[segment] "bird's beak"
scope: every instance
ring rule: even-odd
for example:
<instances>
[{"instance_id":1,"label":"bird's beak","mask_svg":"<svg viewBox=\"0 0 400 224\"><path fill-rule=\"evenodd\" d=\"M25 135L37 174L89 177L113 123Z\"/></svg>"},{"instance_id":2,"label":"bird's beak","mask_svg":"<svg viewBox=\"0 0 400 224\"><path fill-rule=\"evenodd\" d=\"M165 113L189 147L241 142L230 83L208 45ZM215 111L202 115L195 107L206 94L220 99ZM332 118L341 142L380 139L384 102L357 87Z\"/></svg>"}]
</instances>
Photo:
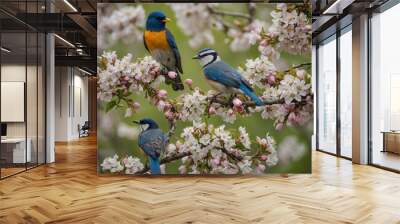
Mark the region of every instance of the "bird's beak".
<instances>
[{"instance_id":1,"label":"bird's beak","mask_svg":"<svg viewBox=\"0 0 400 224\"><path fill-rule=\"evenodd\" d=\"M133 123L137 124L141 124L140 123L139 121L133 121Z\"/></svg>"},{"instance_id":2,"label":"bird's beak","mask_svg":"<svg viewBox=\"0 0 400 224\"><path fill-rule=\"evenodd\" d=\"M168 18L165 19L161 21L165 23L166 23L172 20Z\"/></svg>"},{"instance_id":3,"label":"bird's beak","mask_svg":"<svg viewBox=\"0 0 400 224\"><path fill-rule=\"evenodd\" d=\"M193 57L191 58L193 59L199 59L201 58L197 55Z\"/></svg>"}]
</instances>

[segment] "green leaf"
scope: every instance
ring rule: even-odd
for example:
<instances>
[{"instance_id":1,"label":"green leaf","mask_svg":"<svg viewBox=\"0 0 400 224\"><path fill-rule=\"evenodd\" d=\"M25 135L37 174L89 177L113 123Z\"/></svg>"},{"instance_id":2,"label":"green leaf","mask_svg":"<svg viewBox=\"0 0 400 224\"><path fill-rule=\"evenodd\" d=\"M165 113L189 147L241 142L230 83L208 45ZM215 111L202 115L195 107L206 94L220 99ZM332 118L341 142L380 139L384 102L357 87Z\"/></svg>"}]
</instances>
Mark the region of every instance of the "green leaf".
<instances>
[{"instance_id":1,"label":"green leaf","mask_svg":"<svg viewBox=\"0 0 400 224\"><path fill-rule=\"evenodd\" d=\"M108 112L114 108L117 104L115 100L111 100L113 101L108 102L106 106L106 112Z\"/></svg>"}]
</instances>

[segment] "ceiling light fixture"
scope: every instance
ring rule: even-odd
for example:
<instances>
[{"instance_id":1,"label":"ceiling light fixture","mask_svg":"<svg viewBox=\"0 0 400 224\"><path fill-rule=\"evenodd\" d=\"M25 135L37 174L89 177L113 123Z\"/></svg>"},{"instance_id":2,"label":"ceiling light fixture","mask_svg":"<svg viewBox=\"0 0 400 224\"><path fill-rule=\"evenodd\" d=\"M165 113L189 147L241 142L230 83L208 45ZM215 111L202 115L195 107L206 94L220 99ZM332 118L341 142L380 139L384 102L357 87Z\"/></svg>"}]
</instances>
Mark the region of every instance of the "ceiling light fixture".
<instances>
[{"instance_id":1,"label":"ceiling light fixture","mask_svg":"<svg viewBox=\"0 0 400 224\"><path fill-rule=\"evenodd\" d=\"M344 9L345 9L352 4L356 0L337 0L327 8L322 14L327 15L338 15L342 14Z\"/></svg>"},{"instance_id":2,"label":"ceiling light fixture","mask_svg":"<svg viewBox=\"0 0 400 224\"><path fill-rule=\"evenodd\" d=\"M78 67L78 71L79 70L84 73L90 76L93 75L87 71L84 70Z\"/></svg>"},{"instance_id":3,"label":"ceiling light fixture","mask_svg":"<svg viewBox=\"0 0 400 224\"><path fill-rule=\"evenodd\" d=\"M2 47L0 48L2 52L3 51L7 53L10 53L12 51L6 48Z\"/></svg>"},{"instance_id":4,"label":"ceiling light fixture","mask_svg":"<svg viewBox=\"0 0 400 224\"><path fill-rule=\"evenodd\" d=\"M60 36L56 34L53 35L68 45L73 48L75 48L75 45L65 39Z\"/></svg>"},{"instance_id":5,"label":"ceiling light fixture","mask_svg":"<svg viewBox=\"0 0 400 224\"><path fill-rule=\"evenodd\" d=\"M324 11L322 14L331 14L332 9L336 9L337 5L339 4L340 0L337 0L325 10Z\"/></svg>"},{"instance_id":6,"label":"ceiling light fixture","mask_svg":"<svg viewBox=\"0 0 400 224\"><path fill-rule=\"evenodd\" d=\"M74 12L78 12L78 11L68 0L64 0L64 3L68 5Z\"/></svg>"}]
</instances>

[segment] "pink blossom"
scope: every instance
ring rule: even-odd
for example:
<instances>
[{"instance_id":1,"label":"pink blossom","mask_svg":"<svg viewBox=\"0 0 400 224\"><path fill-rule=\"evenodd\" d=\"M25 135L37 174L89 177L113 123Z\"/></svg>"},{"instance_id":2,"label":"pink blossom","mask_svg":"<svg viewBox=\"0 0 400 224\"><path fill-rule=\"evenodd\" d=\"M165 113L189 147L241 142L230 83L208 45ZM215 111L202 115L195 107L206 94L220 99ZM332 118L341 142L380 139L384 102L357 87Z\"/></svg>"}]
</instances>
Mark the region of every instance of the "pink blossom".
<instances>
[{"instance_id":1,"label":"pink blossom","mask_svg":"<svg viewBox=\"0 0 400 224\"><path fill-rule=\"evenodd\" d=\"M162 89L158 91L158 95L156 95L160 98L165 98L167 95L167 91Z\"/></svg>"},{"instance_id":2,"label":"pink blossom","mask_svg":"<svg viewBox=\"0 0 400 224\"><path fill-rule=\"evenodd\" d=\"M213 159L212 160L212 165L213 167L217 167L220 163L220 158L215 158Z\"/></svg>"},{"instance_id":3,"label":"pink blossom","mask_svg":"<svg viewBox=\"0 0 400 224\"><path fill-rule=\"evenodd\" d=\"M215 107L211 106L209 109L209 114L211 115L216 113L216 111Z\"/></svg>"},{"instance_id":4,"label":"pink blossom","mask_svg":"<svg viewBox=\"0 0 400 224\"><path fill-rule=\"evenodd\" d=\"M297 123L297 117L295 113L293 112L291 112L288 117L288 120L289 122L294 124Z\"/></svg>"},{"instance_id":5,"label":"pink blossom","mask_svg":"<svg viewBox=\"0 0 400 224\"><path fill-rule=\"evenodd\" d=\"M185 82L187 85L191 86L193 83L192 79L186 79Z\"/></svg>"},{"instance_id":6,"label":"pink blossom","mask_svg":"<svg viewBox=\"0 0 400 224\"><path fill-rule=\"evenodd\" d=\"M239 107L242 106L242 101L240 99L236 98L234 99L233 100L233 104L235 107Z\"/></svg>"},{"instance_id":7,"label":"pink blossom","mask_svg":"<svg viewBox=\"0 0 400 224\"><path fill-rule=\"evenodd\" d=\"M177 73L173 71L169 71L168 73L168 77L172 79L175 79L177 77Z\"/></svg>"},{"instance_id":8,"label":"pink blossom","mask_svg":"<svg viewBox=\"0 0 400 224\"><path fill-rule=\"evenodd\" d=\"M261 161L262 159L264 161L268 159L268 156L266 155L261 155L260 159L261 157Z\"/></svg>"},{"instance_id":9,"label":"pink blossom","mask_svg":"<svg viewBox=\"0 0 400 224\"><path fill-rule=\"evenodd\" d=\"M266 167L264 167L266 166L262 164L258 164L256 168L256 173L260 174L264 172Z\"/></svg>"},{"instance_id":10,"label":"pink blossom","mask_svg":"<svg viewBox=\"0 0 400 224\"><path fill-rule=\"evenodd\" d=\"M275 75L271 74L267 76L267 80L268 84L272 85L275 84L276 80L276 79Z\"/></svg>"},{"instance_id":11,"label":"pink blossom","mask_svg":"<svg viewBox=\"0 0 400 224\"><path fill-rule=\"evenodd\" d=\"M133 107L135 110L140 109L141 105L139 104L141 103L135 102L133 103Z\"/></svg>"},{"instance_id":12,"label":"pink blossom","mask_svg":"<svg viewBox=\"0 0 400 224\"><path fill-rule=\"evenodd\" d=\"M166 101L161 100L159 102L158 100L157 106L159 110L163 111L164 110L166 105L165 102Z\"/></svg>"},{"instance_id":13,"label":"pink blossom","mask_svg":"<svg viewBox=\"0 0 400 224\"><path fill-rule=\"evenodd\" d=\"M174 115L172 111L167 111L164 113L165 117L169 120L172 120L174 116Z\"/></svg>"},{"instance_id":14,"label":"pink blossom","mask_svg":"<svg viewBox=\"0 0 400 224\"><path fill-rule=\"evenodd\" d=\"M285 104L283 105L286 110L289 111L293 110L294 109L296 105L293 103L289 103L291 104Z\"/></svg>"},{"instance_id":15,"label":"pink blossom","mask_svg":"<svg viewBox=\"0 0 400 224\"><path fill-rule=\"evenodd\" d=\"M279 122L279 124L278 122L275 126L275 129L279 131L283 129L284 125L284 124Z\"/></svg>"}]
</instances>

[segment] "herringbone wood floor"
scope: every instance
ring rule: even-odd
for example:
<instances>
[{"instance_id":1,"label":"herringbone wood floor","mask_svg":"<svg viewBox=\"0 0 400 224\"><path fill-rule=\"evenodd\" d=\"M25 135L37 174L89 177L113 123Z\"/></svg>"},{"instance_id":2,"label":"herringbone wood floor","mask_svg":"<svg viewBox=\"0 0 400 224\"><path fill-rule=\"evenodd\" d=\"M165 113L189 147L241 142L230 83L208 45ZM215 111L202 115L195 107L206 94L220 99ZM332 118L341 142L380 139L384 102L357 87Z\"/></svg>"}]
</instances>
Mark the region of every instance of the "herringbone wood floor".
<instances>
[{"instance_id":1,"label":"herringbone wood floor","mask_svg":"<svg viewBox=\"0 0 400 224\"><path fill-rule=\"evenodd\" d=\"M366 166L353 165L348 161L317 152L313 153L313 175L291 175L287 178L276 175L261 177L239 177L221 178L187 177L183 178L119 177L98 177L96 173L96 140L92 137L81 141L57 145L57 163L40 167L7 179L0 181L0 223L153 223L287 223L400 223L400 175L375 168Z\"/></svg>"}]
</instances>

